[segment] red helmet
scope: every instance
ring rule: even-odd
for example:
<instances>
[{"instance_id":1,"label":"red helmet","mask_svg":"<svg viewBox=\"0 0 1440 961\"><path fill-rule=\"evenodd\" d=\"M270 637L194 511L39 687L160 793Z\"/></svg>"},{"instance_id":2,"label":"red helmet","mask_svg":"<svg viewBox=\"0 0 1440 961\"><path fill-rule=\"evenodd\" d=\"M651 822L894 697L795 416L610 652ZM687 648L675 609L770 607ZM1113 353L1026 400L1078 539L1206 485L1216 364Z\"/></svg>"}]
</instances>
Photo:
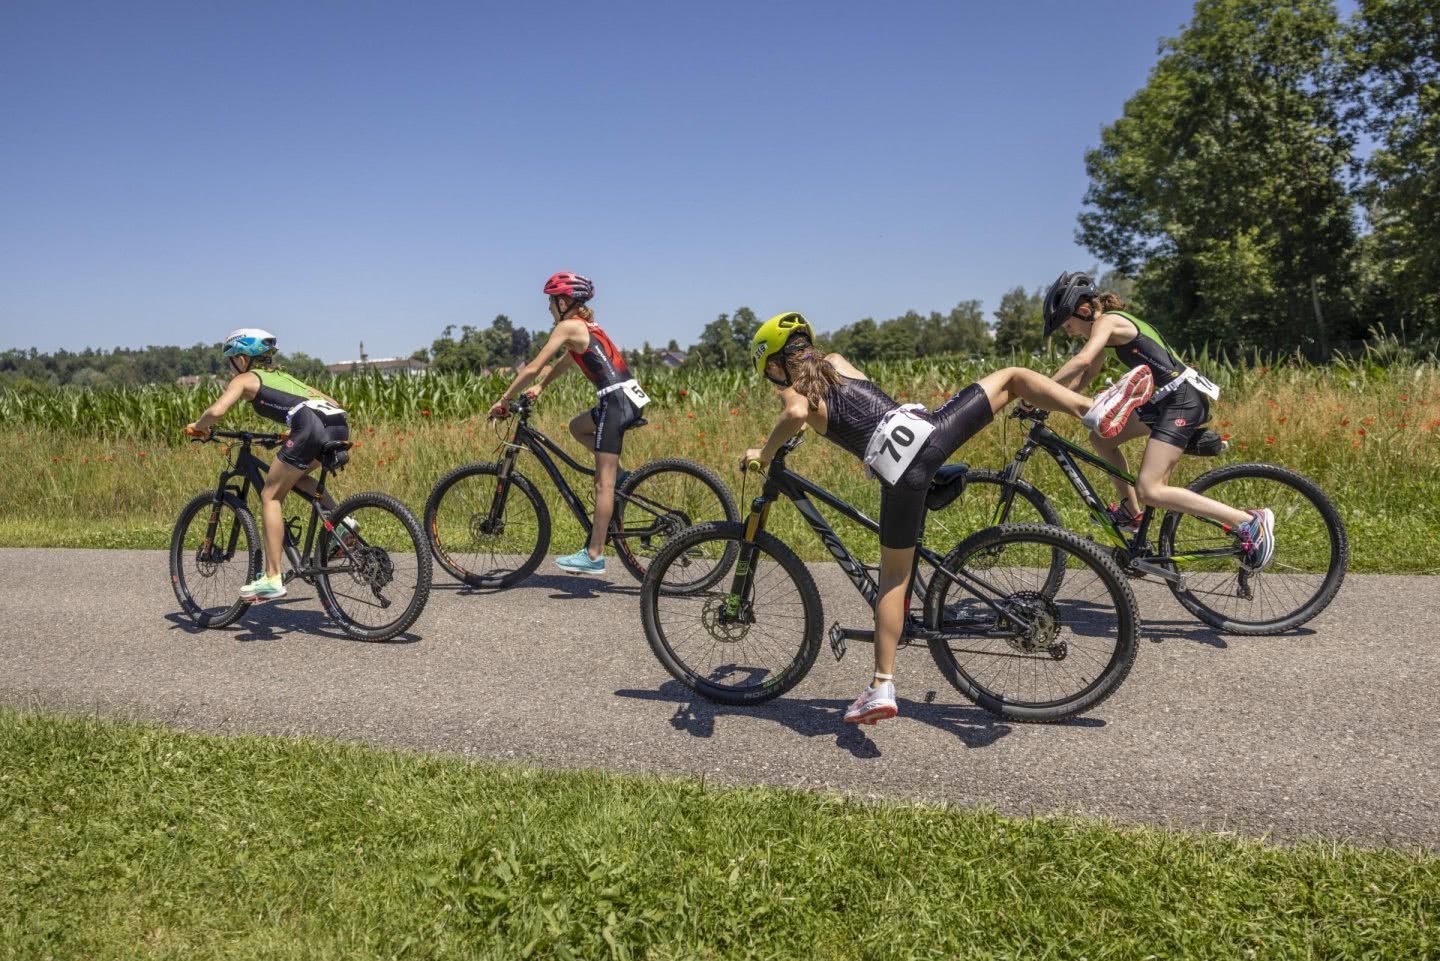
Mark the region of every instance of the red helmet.
<instances>
[{"instance_id":1,"label":"red helmet","mask_svg":"<svg viewBox=\"0 0 1440 961\"><path fill-rule=\"evenodd\" d=\"M577 302L584 302L594 297L594 286L591 280L581 275L575 273L562 271L551 276L544 286L544 293L551 296L566 296Z\"/></svg>"}]
</instances>

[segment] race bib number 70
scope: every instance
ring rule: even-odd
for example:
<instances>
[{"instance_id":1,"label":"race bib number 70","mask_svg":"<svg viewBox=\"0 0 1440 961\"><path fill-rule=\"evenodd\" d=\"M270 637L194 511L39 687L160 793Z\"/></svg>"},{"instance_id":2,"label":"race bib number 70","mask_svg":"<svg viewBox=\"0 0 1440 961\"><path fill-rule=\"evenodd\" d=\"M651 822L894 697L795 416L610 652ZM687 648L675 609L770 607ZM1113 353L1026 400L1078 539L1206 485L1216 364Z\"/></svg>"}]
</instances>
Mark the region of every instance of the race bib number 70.
<instances>
[{"instance_id":1,"label":"race bib number 70","mask_svg":"<svg viewBox=\"0 0 1440 961\"><path fill-rule=\"evenodd\" d=\"M889 484L897 483L935 429L933 423L915 415L912 409L901 407L886 414L876 427L867 445L864 461L869 471Z\"/></svg>"}]
</instances>

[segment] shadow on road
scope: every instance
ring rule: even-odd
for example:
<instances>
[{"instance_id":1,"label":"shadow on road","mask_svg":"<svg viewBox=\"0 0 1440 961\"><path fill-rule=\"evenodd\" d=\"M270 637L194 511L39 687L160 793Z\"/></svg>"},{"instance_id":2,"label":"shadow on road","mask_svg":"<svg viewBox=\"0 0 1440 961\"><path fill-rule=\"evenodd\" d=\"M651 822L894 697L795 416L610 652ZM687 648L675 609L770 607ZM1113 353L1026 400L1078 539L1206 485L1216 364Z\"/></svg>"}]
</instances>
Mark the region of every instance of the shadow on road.
<instances>
[{"instance_id":1,"label":"shadow on road","mask_svg":"<svg viewBox=\"0 0 1440 961\"><path fill-rule=\"evenodd\" d=\"M434 591L452 591L461 596L491 596L502 593L511 594L526 590L550 590L559 592L547 594L548 598L558 600L576 600L589 599L603 595L616 595L639 598L639 585L617 585L597 578L573 574L556 575L548 574L534 574L510 588L479 588L457 583L437 584L432 587Z\"/></svg>"},{"instance_id":2,"label":"shadow on road","mask_svg":"<svg viewBox=\"0 0 1440 961\"><path fill-rule=\"evenodd\" d=\"M314 635L328 639L362 644L395 645L416 643L421 640L419 635L407 632L388 641L372 642L352 638L339 629L323 611L289 606L306 598L286 599L253 605L235 623L224 628L200 628L183 613L174 612L164 615L164 619L172 623L171 630L181 630L190 635L196 635L220 632L242 642L275 641L291 634Z\"/></svg>"},{"instance_id":3,"label":"shadow on road","mask_svg":"<svg viewBox=\"0 0 1440 961\"><path fill-rule=\"evenodd\" d=\"M1170 620L1166 621L1144 620L1141 629L1142 636L1155 643L1170 639L1184 640L1219 649L1226 649L1230 647L1226 634L1202 623L1191 620ZM1309 627L1301 627L1296 629L1271 636L1283 638L1296 638L1313 636L1317 633Z\"/></svg>"},{"instance_id":4,"label":"shadow on road","mask_svg":"<svg viewBox=\"0 0 1440 961\"><path fill-rule=\"evenodd\" d=\"M832 699L802 699L783 696L756 706L733 706L710 701L696 695L677 681L670 680L654 690L621 689L615 692L617 696L641 700L674 702L678 705L670 720L671 726L694 736L707 738L714 735L716 718L727 716L770 719L804 737L833 737L837 746L860 758L879 757L882 753L867 734L867 726L845 724L841 718L849 702ZM898 699L899 719L924 723L954 736L969 748L986 748L1011 732L1012 725L968 704L934 704L936 692L930 691L923 700ZM1095 718L1078 718L1056 725L1063 727L1102 727L1106 722Z\"/></svg>"}]
</instances>

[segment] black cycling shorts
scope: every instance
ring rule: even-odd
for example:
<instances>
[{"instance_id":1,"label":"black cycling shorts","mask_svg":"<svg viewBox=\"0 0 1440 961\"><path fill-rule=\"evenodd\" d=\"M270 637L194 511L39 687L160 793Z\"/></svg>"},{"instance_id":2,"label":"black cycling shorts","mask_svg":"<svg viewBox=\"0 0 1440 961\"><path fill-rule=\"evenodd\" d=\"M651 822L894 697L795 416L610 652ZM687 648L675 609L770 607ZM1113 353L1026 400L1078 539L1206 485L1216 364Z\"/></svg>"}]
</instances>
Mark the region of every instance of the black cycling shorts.
<instances>
[{"instance_id":1,"label":"black cycling shorts","mask_svg":"<svg viewBox=\"0 0 1440 961\"><path fill-rule=\"evenodd\" d=\"M1136 410L1135 416L1150 428L1152 438L1184 449L1192 437L1210 418L1209 398L1188 382L1158 400L1146 403Z\"/></svg>"},{"instance_id":2,"label":"black cycling shorts","mask_svg":"<svg viewBox=\"0 0 1440 961\"><path fill-rule=\"evenodd\" d=\"M972 383L927 416L936 426L923 447L895 485L882 484L879 524L881 546L893 549L913 548L917 544L925 519L925 502L931 481L938 470L961 446L994 419L989 397L978 383Z\"/></svg>"},{"instance_id":3,"label":"black cycling shorts","mask_svg":"<svg viewBox=\"0 0 1440 961\"><path fill-rule=\"evenodd\" d=\"M621 455L624 432L647 423L640 412L623 390L616 390L598 399L597 405L589 412L596 427L594 445L595 452Z\"/></svg>"},{"instance_id":4,"label":"black cycling shorts","mask_svg":"<svg viewBox=\"0 0 1440 961\"><path fill-rule=\"evenodd\" d=\"M289 423L290 436L279 450L278 459L288 465L302 471L308 471L321 454L327 441L349 441L348 424L344 414L323 415L309 407L301 407L290 416Z\"/></svg>"}]
</instances>

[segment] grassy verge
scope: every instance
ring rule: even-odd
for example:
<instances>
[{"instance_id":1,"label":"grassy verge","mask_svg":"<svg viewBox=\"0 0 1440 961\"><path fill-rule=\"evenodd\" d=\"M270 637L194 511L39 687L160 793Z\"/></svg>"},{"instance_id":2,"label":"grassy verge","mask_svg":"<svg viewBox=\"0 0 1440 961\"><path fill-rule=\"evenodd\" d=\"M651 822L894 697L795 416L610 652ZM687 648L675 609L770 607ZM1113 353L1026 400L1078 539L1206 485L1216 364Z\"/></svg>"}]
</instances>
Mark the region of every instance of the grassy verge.
<instances>
[{"instance_id":1,"label":"grassy verge","mask_svg":"<svg viewBox=\"0 0 1440 961\"><path fill-rule=\"evenodd\" d=\"M1254 375L1219 404L1212 422L1235 446L1223 459L1184 458L1174 480L1184 483L1224 461L1267 460L1297 469L1319 483L1339 507L1352 535L1352 569L1359 572L1440 573L1440 377L1423 371L1401 384L1344 383L1332 372L1298 372L1278 380ZM7 483L0 486L0 546L165 547L178 508L197 491L212 486L223 458L217 445L173 445L12 428L0 432L0 461L7 465ZM434 482L455 464L494 459L498 438L481 420L419 416L354 424L359 447L335 488L341 493L377 488L397 495L419 513ZM744 448L760 443L774 419L774 401L754 386L704 390L677 388L646 410L652 424L628 436L625 462L632 467L660 456L685 456L713 467L740 494L735 464ZM854 457L817 438L793 455L792 466L874 515L878 508L878 485L866 479ZM973 465L998 469L1010 461L1022 438L1014 422L1002 421L979 434L956 457ZM1090 531L1081 503L1053 463L1036 457L1025 475L1046 492L1073 530ZM582 532L537 465L527 458L521 466L548 499L555 528L551 552L567 552L579 545ZM579 453L564 431L567 418L590 402L577 377L576 382L546 398L536 423ZM970 372L935 370L895 392L900 400L937 404ZM828 556L794 511L784 506L772 514L771 529L811 560ZM982 523L963 514L963 503L934 519L930 543L944 546ZM1081 441L1077 422L1058 416L1052 426ZM842 529L855 543L877 554L872 536ZM572 483L588 500L589 478L574 476ZM1110 486L1096 473L1091 480L1107 495Z\"/></svg>"},{"instance_id":2,"label":"grassy verge","mask_svg":"<svg viewBox=\"0 0 1440 961\"><path fill-rule=\"evenodd\" d=\"M110 958L635 957L974 958L1425 958L1440 952L1440 861L1432 856L1314 844L1294 848L1053 818L1025 820L911 805L872 804L769 789L710 790L693 782L497 767L309 740L200 736L150 726L0 709L0 958Z\"/></svg>"}]
</instances>

